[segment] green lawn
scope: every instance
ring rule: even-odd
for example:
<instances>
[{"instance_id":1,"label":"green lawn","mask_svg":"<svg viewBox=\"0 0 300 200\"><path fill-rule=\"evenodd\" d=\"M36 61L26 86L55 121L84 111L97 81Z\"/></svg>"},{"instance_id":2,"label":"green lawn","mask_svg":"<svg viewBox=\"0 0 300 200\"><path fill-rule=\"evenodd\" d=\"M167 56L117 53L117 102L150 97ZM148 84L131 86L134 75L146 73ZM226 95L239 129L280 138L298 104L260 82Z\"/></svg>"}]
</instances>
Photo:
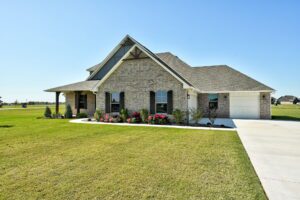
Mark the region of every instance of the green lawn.
<instances>
[{"instance_id":1,"label":"green lawn","mask_svg":"<svg viewBox=\"0 0 300 200\"><path fill-rule=\"evenodd\" d=\"M285 120L293 120L300 121L300 104L295 105L291 104L292 105L277 105L279 106L272 105L272 119Z\"/></svg>"},{"instance_id":2,"label":"green lawn","mask_svg":"<svg viewBox=\"0 0 300 200\"><path fill-rule=\"evenodd\" d=\"M0 110L0 199L205 199L266 199L262 188L236 132L222 131L186 130L181 129L138 127L126 127L103 125L72 124L65 120L57 120L37 119L43 114L43 109L23 109L19 110Z\"/></svg>"}]
</instances>

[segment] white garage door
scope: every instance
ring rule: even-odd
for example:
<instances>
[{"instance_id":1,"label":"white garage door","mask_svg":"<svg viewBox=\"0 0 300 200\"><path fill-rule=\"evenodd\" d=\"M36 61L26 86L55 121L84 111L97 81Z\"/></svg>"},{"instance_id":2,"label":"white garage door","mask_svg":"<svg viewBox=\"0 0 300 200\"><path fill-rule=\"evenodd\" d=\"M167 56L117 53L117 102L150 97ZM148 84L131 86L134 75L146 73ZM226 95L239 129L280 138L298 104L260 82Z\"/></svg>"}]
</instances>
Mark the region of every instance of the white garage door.
<instances>
[{"instance_id":1,"label":"white garage door","mask_svg":"<svg viewBox=\"0 0 300 200\"><path fill-rule=\"evenodd\" d=\"M253 92L246 92L236 93L238 92L230 93L230 116L231 118L252 119L256 119L260 118L260 110L259 97L259 93Z\"/></svg>"}]
</instances>

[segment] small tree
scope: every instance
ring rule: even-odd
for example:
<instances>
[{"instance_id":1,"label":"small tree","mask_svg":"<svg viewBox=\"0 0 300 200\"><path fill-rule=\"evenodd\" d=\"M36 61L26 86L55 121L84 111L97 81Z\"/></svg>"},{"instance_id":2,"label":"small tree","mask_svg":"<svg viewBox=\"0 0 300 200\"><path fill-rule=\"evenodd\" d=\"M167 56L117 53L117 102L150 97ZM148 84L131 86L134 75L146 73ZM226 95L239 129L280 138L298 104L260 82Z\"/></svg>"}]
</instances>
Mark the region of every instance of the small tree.
<instances>
[{"instance_id":1,"label":"small tree","mask_svg":"<svg viewBox=\"0 0 300 200\"><path fill-rule=\"evenodd\" d=\"M197 108L191 108L190 111L191 117L193 121L194 119L195 124L198 124L202 117L203 117L203 113L201 109L199 108L195 109Z\"/></svg>"},{"instance_id":2,"label":"small tree","mask_svg":"<svg viewBox=\"0 0 300 200\"><path fill-rule=\"evenodd\" d=\"M142 109L140 112L141 118L143 123L146 123L148 119L149 113L147 109Z\"/></svg>"},{"instance_id":3,"label":"small tree","mask_svg":"<svg viewBox=\"0 0 300 200\"><path fill-rule=\"evenodd\" d=\"M51 118L52 117L52 113L50 108L49 108L47 105L44 113L44 116L47 118Z\"/></svg>"},{"instance_id":4,"label":"small tree","mask_svg":"<svg viewBox=\"0 0 300 200\"><path fill-rule=\"evenodd\" d=\"M206 109L209 110L207 112L208 118L210 121L212 126L213 126L217 117L217 109L215 108L210 108Z\"/></svg>"},{"instance_id":5,"label":"small tree","mask_svg":"<svg viewBox=\"0 0 300 200\"><path fill-rule=\"evenodd\" d=\"M68 103L66 107L65 118L66 118L70 119L71 117L72 119L73 115L71 107Z\"/></svg>"},{"instance_id":6,"label":"small tree","mask_svg":"<svg viewBox=\"0 0 300 200\"><path fill-rule=\"evenodd\" d=\"M174 119L176 124L180 124L184 121L183 120L185 113L179 109L175 109L172 114L173 114Z\"/></svg>"}]
</instances>

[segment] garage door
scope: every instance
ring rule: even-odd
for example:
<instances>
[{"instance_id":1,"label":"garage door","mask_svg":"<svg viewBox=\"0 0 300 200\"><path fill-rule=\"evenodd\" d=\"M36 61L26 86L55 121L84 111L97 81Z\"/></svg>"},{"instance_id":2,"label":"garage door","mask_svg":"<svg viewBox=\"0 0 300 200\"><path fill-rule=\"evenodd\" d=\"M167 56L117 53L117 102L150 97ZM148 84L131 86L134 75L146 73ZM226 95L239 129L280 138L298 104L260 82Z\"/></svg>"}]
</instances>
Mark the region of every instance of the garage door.
<instances>
[{"instance_id":1,"label":"garage door","mask_svg":"<svg viewBox=\"0 0 300 200\"><path fill-rule=\"evenodd\" d=\"M259 93L254 92L248 93L249 92L245 92L243 93L230 93L230 116L231 118L252 119L256 119L260 118L260 112L259 97Z\"/></svg>"}]
</instances>

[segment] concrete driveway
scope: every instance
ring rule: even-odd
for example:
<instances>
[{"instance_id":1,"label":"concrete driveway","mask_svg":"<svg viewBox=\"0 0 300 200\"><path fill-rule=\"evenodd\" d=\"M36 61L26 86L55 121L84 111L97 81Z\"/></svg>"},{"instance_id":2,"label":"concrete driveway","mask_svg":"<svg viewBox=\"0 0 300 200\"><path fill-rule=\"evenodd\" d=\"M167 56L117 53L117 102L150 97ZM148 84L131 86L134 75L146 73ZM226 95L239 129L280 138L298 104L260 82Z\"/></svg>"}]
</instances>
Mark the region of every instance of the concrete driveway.
<instances>
[{"instance_id":1,"label":"concrete driveway","mask_svg":"<svg viewBox=\"0 0 300 200\"><path fill-rule=\"evenodd\" d=\"M236 123L238 133L246 150L255 169L270 200L295 199L300 199L300 122L265 120L234 120L235 125Z\"/></svg>"}]
</instances>

